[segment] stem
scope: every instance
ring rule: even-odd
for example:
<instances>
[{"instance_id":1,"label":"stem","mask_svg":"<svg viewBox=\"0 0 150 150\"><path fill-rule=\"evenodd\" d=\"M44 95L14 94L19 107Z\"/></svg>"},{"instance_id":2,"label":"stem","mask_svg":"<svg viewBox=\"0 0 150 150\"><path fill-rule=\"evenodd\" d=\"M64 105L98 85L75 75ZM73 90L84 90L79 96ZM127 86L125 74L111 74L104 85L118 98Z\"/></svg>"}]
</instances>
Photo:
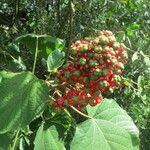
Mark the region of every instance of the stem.
<instances>
[{"instance_id":1,"label":"stem","mask_svg":"<svg viewBox=\"0 0 150 150\"><path fill-rule=\"evenodd\" d=\"M2 51L3 55L7 55L8 56L14 60L18 60L10 54L8 52L4 51L3 53Z\"/></svg>"},{"instance_id":2,"label":"stem","mask_svg":"<svg viewBox=\"0 0 150 150\"><path fill-rule=\"evenodd\" d=\"M64 109L64 110L69 117L72 117L68 111L69 110Z\"/></svg>"},{"instance_id":3,"label":"stem","mask_svg":"<svg viewBox=\"0 0 150 150\"><path fill-rule=\"evenodd\" d=\"M60 21L60 0L57 0L57 22L59 25Z\"/></svg>"},{"instance_id":4,"label":"stem","mask_svg":"<svg viewBox=\"0 0 150 150\"><path fill-rule=\"evenodd\" d=\"M15 0L15 17L17 18L18 17L19 7L20 0Z\"/></svg>"},{"instance_id":5,"label":"stem","mask_svg":"<svg viewBox=\"0 0 150 150\"><path fill-rule=\"evenodd\" d=\"M13 144L11 150L15 150L15 148L19 134L20 130L18 130L15 136Z\"/></svg>"},{"instance_id":6,"label":"stem","mask_svg":"<svg viewBox=\"0 0 150 150\"><path fill-rule=\"evenodd\" d=\"M66 55L65 62L67 62L69 54L70 47L71 45L72 33L73 19L73 13L72 4L72 0L69 0L69 31L68 35L69 33L68 42L68 49L67 47Z\"/></svg>"},{"instance_id":7,"label":"stem","mask_svg":"<svg viewBox=\"0 0 150 150\"><path fill-rule=\"evenodd\" d=\"M141 55L141 53L137 51L130 48L126 48L128 47L124 48L127 49L127 53L129 51L133 53L137 52L137 54ZM150 56L145 54L143 55L148 56L146 57L150 58Z\"/></svg>"},{"instance_id":8,"label":"stem","mask_svg":"<svg viewBox=\"0 0 150 150\"><path fill-rule=\"evenodd\" d=\"M89 119L91 119L93 118L89 116L76 109L75 107L71 106L70 107L79 114Z\"/></svg>"},{"instance_id":9,"label":"stem","mask_svg":"<svg viewBox=\"0 0 150 150\"><path fill-rule=\"evenodd\" d=\"M137 82L136 82L131 79L131 80L128 78L122 77L123 80L129 80L134 84L138 85Z\"/></svg>"},{"instance_id":10,"label":"stem","mask_svg":"<svg viewBox=\"0 0 150 150\"><path fill-rule=\"evenodd\" d=\"M32 73L34 74L35 70L36 63L37 59L38 49L38 37L36 37L36 47L34 60Z\"/></svg>"},{"instance_id":11,"label":"stem","mask_svg":"<svg viewBox=\"0 0 150 150\"><path fill-rule=\"evenodd\" d=\"M47 82L50 78L51 72L50 72L46 80Z\"/></svg>"}]
</instances>

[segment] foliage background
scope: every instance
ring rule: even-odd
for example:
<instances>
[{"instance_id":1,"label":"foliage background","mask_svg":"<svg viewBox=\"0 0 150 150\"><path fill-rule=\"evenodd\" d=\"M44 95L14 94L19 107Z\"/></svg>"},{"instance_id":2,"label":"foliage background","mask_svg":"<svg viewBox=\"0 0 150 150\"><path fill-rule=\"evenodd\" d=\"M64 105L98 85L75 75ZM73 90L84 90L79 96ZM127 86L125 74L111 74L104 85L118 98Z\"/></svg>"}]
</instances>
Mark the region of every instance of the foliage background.
<instances>
[{"instance_id":1,"label":"foliage background","mask_svg":"<svg viewBox=\"0 0 150 150\"><path fill-rule=\"evenodd\" d=\"M27 33L46 34L66 40L66 47L70 46L70 43L78 39L89 35L95 33L100 29L108 29L115 33L120 41L124 42L128 48L129 60L126 65L124 77L124 86L120 91L116 91L111 97L115 98L124 109L126 109L129 114L134 120L134 121L140 130L141 150L149 150L150 148L150 96L150 31L150 0L71 0L30 0L1 0L0 5L0 35L1 33L0 42L0 70L7 70L15 72L26 70L32 70L33 58L34 57L24 46L20 51L13 43L14 39L19 36ZM44 79L47 73L40 58L39 58L36 70L36 75L40 78Z\"/></svg>"}]
</instances>

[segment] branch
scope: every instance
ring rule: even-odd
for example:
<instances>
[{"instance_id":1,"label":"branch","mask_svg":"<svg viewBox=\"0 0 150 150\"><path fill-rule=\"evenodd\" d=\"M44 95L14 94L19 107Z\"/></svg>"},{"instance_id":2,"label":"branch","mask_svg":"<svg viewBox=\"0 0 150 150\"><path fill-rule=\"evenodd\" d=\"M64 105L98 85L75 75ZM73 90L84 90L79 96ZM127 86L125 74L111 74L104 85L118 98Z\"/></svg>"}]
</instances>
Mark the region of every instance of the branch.
<instances>
[{"instance_id":1,"label":"branch","mask_svg":"<svg viewBox=\"0 0 150 150\"><path fill-rule=\"evenodd\" d=\"M72 109L82 116L83 116L89 119L91 119L93 118L89 116L76 109L75 107L71 106L70 106Z\"/></svg>"}]
</instances>

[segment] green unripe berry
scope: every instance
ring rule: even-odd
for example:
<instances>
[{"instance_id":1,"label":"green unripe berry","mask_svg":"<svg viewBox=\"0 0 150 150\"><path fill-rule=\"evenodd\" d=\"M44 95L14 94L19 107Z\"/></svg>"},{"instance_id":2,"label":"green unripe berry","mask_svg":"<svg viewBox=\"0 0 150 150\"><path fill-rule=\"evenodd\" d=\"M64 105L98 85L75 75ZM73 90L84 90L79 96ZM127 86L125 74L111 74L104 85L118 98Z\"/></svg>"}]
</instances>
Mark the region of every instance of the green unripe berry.
<instances>
[{"instance_id":1,"label":"green unripe berry","mask_svg":"<svg viewBox=\"0 0 150 150\"><path fill-rule=\"evenodd\" d=\"M98 84L99 88L104 88L108 86L108 82L104 80L102 82L101 80Z\"/></svg>"},{"instance_id":2,"label":"green unripe berry","mask_svg":"<svg viewBox=\"0 0 150 150\"><path fill-rule=\"evenodd\" d=\"M113 36L111 36L109 37L108 38L110 42L115 42L116 40L117 39Z\"/></svg>"},{"instance_id":3,"label":"green unripe berry","mask_svg":"<svg viewBox=\"0 0 150 150\"><path fill-rule=\"evenodd\" d=\"M84 100L80 100L80 103L83 105L87 104L86 103L86 101Z\"/></svg>"},{"instance_id":4,"label":"green unripe berry","mask_svg":"<svg viewBox=\"0 0 150 150\"><path fill-rule=\"evenodd\" d=\"M103 65L104 64L104 60L102 58L99 60L99 64Z\"/></svg>"},{"instance_id":5,"label":"green unripe berry","mask_svg":"<svg viewBox=\"0 0 150 150\"><path fill-rule=\"evenodd\" d=\"M113 77L115 81L121 82L121 77L118 75L114 75L114 77Z\"/></svg>"},{"instance_id":6,"label":"green unripe berry","mask_svg":"<svg viewBox=\"0 0 150 150\"><path fill-rule=\"evenodd\" d=\"M68 106L66 105L68 105L68 101L65 99L64 101L64 105Z\"/></svg>"},{"instance_id":7,"label":"green unripe berry","mask_svg":"<svg viewBox=\"0 0 150 150\"><path fill-rule=\"evenodd\" d=\"M112 64L115 65L118 63L117 59L113 58L115 59L111 59Z\"/></svg>"},{"instance_id":8,"label":"green unripe berry","mask_svg":"<svg viewBox=\"0 0 150 150\"><path fill-rule=\"evenodd\" d=\"M87 41L91 41L91 37L85 37L84 39Z\"/></svg>"},{"instance_id":9,"label":"green unripe berry","mask_svg":"<svg viewBox=\"0 0 150 150\"><path fill-rule=\"evenodd\" d=\"M104 32L103 31L99 31L98 34L104 34Z\"/></svg>"},{"instance_id":10,"label":"green unripe berry","mask_svg":"<svg viewBox=\"0 0 150 150\"><path fill-rule=\"evenodd\" d=\"M110 32L112 31L106 30L102 32L105 34L113 35L112 34L114 33Z\"/></svg>"},{"instance_id":11,"label":"green unripe berry","mask_svg":"<svg viewBox=\"0 0 150 150\"><path fill-rule=\"evenodd\" d=\"M80 101L79 100L79 97L77 96L73 96L73 100L76 102Z\"/></svg>"},{"instance_id":12,"label":"green unripe berry","mask_svg":"<svg viewBox=\"0 0 150 150\"><path fill-rule=\"evenodd\" d=\"M90 60L89 63L90 66L92 67L97 65L97 61L95 60Z\"/></svg>"},{"instance_id":13,"label":"green unripe berry","mask_svg":"<svg viewBox=\"0 0 150 150\"><path fill-rule=\"evenodd\" d=\"M100 93L102 92L98 91L94 93L93 96L98 96L102 94Z\"/></svg>"},{"instance_id":14,"label":"green unripe berry","mask_svg":"<svg viewBox=\"0 0 150 150\"><path fill-rule=\"evenodd\" d=\"M127 52L123 52L122 54L121 52L121 58L123 58L128 59L128 55Z\"/></svg>"},{"instance_id":15,"label":"green unripe berry","mask_svg":"<svg viewBox=\"0 0 150 150\"><path fill-rule=\"evenodd\" d=\"M120 62L118 64L122 70L123 68L124 70L124 64Z\"/></svg>"},{"instance_id":16,"label":"green unripe berry","mask_svg":"<svg viewBox=\"0 0 150 150\"><path fill-rule=\"evenodd\" d=\"M67 64L63 65L62 69L63 67L64 69L68 67L69 65L69 63L65 63Z\"/></svg>"},{"instance_id":17,"label":"green unripe berry","mask_svg":"<svg viewBox=\"0 0 150 150\"><path fill-rule=\"evenodd\" d=\"M92 98L89 98L89 104L92 104L94 101Z\"/></svg>"},{"instance_id":18,"label":"green unripe berry","mask_svg":"<svg viewBox=\"0 0 150 150\"><path fill-rule=\"evenodd\" d=\"M88 55L91 59L93 57L93 53L88 53Z\"/></svg>"},{"instance_id":19,"label":"green unripe berry","mask_svg":"<svg viewBox=\"0 0 150 150\"><path fill-rule=\"evenodd\" d=\"M109 39L107 37L103 36L102 36L100 37L99 38L99 43L102 44L108 44L109 43Z\"/></svg>"},{"instance_id":20,"label":"green unripe berry","mask_svg":"<svg viewBox=\"0 0 150 150\"><path fill-rule=\"evenodd\" d=\"M112 55L111 54L107 54L106 58L107 56L107 59L111 59L112 57Z\"/></svg>"},{"instance_id":21,"label":"green unripe berry","mask_svg":"<svg viewBox=\"0 0 150 150\"><path fill-rule=\"evenodd\" d=\"M74 72L73 75L78 76L80 76L80 71L78 70Z\"/></svg>"},{"instance_id":22,"label":"green unripe berry","mask_svg":"<svg viewBox=\"0 0 150 150\"><path fill-rule=\"evenodd\" d=\"M64 74L64 78L67 79L70 77L70 72L65 72Z\"/></svg>"},{"instance_id":23,"label":"green unripe berry","mask_svg":"<svg viewBox=\"0 0 150 150\"><path fill-rule=\"evenodd\" d=\"M96 46L94 49L95 52L98 52L99 50L99 46Z\"/></svg>"},{"instance_id":24,"label":"green unripe berry","mask_svg":"<svg viewBox=\"0 0 150 150\"><path fill-rule=\"evenodd\" d=\"M94 49L95 52L99 52L102 51L102 47L100 46L96 46Z\"/></svg>"},{"instance_id":25,"label":"green unripe berry","mask_svg":"<svg viewBox=\"0 0 150 150\"><path fill-rule=\"evenodd\" d=\"M72 55L76 55L77 54L77 50L73 49L72 48L71 53Z\"/></svg>"},{"instance_id":26,"label":"green unripe berry","mask_svg":"<svg viewBox=\"0 0 150 150\"><path fill-rule=\"evenodd\" d=\"M116 74L121 74L123 72L119 69L116 69L115 67L114 72Z\"/></svg>"},{"instance_id":27,"label":"green unripe berry","mask_svg":"<svg viewBox=\"0 0 150 150\"><path fill-rule=\"evenodd\" d=\"M99 44L99 38L95 38L94 41L94 43Z\"/></svg>"},{"instance_id":28,"label":"green unripe berry","mask_svg":"<svg viewBox=\"0 0 150 150\"><path fill-rule=\"evenodd\" d=\"M77 44L81 44L81 42L82 41L78 40L74 43Z\"/></svg>"},{"instance_id":29,"label":"green unripe berry","mask_svg":"<svg viewBox=\"0 0 150 150\"><path fill-rule=\"evenodd\" d=\"M80 57L79 62L81 65L85 65L86 63L86 59L85 58L81 58Z\"/></svg>"},{"instance_id":30,"label":"green unripe berry","mask_svg":"<svg viewBox=\"0 0 150 150\"><path fill-rule=\"evenodd\" d=\"M110 50L109 46L104 46L103 49L105 52L109 52Z\"/></svg>"},{"instance_id":31,"label":"green unripe berry","mask_svg":"<svg viewBox=\"0 0 150 150\"><path fill-rule=\"evenodd\" d=\"M113 48L109 48L109 52L113 55L115 55L115 50L114 52Z\"/></svg>"},{"instance_id":32,"label":"green unripe berry","mask_svg":"<svg viewBox=\"0 0 150 150\"><path fill-rule=\"evenodd\" d=\"M90 77L90 80L97 80L98 79L96 75L95 77L94 75Z\"/></svg>"},{"instance_id":33,"label":"green unripe berry","mask_svg":"<svg viewBox=\"0 0 150 150\"><path fill-rule=\"evenodd\" d=\"M124 48L126 48L126 46L122 43L119 45Z\"/></svg>"},{"instance_id":34,"label":"green unripe berry","mask_svg":"<svg viewBox=\"0 0 150 150\"><path fill-rule=\"evenodd\" d=\"M84 88L84 90L87 94L88 93L90 92L90 88L86 88L88 87Z\"/></svg>"},{"instance_id":35,"label":"green unripe berry","mask_svg":"<svg viewBox=\"0 0 150 150\"><path fill-rule=\"evenodd\" d=\"M96 53L92 56L94 56L94 58L98 58L99 56L100 55Z\"/></svg>"},{"instance_id":36,"label":"green unripe berry","mask_svg":"<svg viewBox=\"0 0 150 150\"><path fill-rule=\"evenodd\" d=\"M88 83L89 80L88 77L84 77L83 80L84 83Z\"/></svg>"},{"instance_id":37,"label":"green unripe berry","mask_svg":"<svg viewBox=\"0 0 150 150\"><path fill-rule=\"evenodd\" d=\"M80 45L80 51L87 51L88 49L88 45L83 44L85 45Z\"/></svg>"},{"instance_id":38,"label":"green unripe berry","mask_svg":"<svg viewBox=\"0 0 150 150\"><path fill-rule=\"evenodd\" d=\"M105 68L102 72L102 76L106 76L108 72L107 68L106 70Z\"/></svg>"},{"instance_id":39,"label":"green unripe berry","mask_svg":"<svg viewBox=\"0 0 150 150\"><path fill-rule=\"evenodd\" d=\"M114 89L113 88L109 88L108 91L108 92L112 94L114 91Z\"/></svg>"},{"instance_id":40,"label":"green unripe berry","mask_svg":"<svg viewBox=\"0 0 150 150\"><path fill-rule=\"evenodd\" d=\"M116 49L120 48L120 44L117 42L115 42L112 47L115 49Z\"/></svg>"},{"instance_id":41,"label":"green unripe berry","mask_svg":"<svg viewBox=\"0 0 150 150\"><path fill-rule=\"evenodd\" d=\"M96 76L98 76L102 75L102 73L101 69L97 68L94 72L95 77Z\"/></svg>"}]
</instances>

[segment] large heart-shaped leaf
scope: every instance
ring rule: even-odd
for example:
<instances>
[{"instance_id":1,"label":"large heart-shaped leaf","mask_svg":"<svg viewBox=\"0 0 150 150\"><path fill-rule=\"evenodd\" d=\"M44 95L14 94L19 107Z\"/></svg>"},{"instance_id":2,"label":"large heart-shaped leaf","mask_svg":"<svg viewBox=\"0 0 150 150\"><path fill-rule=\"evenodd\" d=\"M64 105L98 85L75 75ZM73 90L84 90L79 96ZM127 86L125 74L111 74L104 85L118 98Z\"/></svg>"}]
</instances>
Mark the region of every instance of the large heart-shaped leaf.
<instances>
[{"instance_id":1,"label":"large heart-shaped leaf","mask_svg":"<svg viewBox=\"0 0 150 150\"><path fill-rule=\"evenodd\" d=\"M58 38L53 37L49 35L42 35L30 34L26 34L24 35L23 35L15 39L14 43L19 46L20 44L24 44L31 52L35 53L36 45L37 40L36 42L37 39L38 41L38 53L42 54L42 57L48 58L46 57L53 51L57 49L61 50L63 49L65 44L64 41Z\"/></svg>"},{"instance_id":2,"label":"large heart-shaped leaf","mask_svg":"<svg viewBox=\"0 0 150 150\"><path fill-rule=\"evenodd\" d=\"M138 137L139 133L138 129L137 128L131 118L126 112L126 111L121 108L116 102L115 100L109 99L104 99L102 103L93 108L93 107L88 106L87 109L89 115L97 119L103 119L111 122L125 129L132 135L136 137Z\"/></svg>"},{"instance_id":3,"label":"large heart-shaped leaf","mask_svg":"<svg viewBox=\"0 0 150 150\"><path fill-rule=\"evenodd\" d=\"M47 62L48 71L53 72L57 71L57 67L58 68L63 64L65 55L64 52L63 52L59 50L57 50L53 51L48 57Z\"/></svg>"},{"instance_id":4,"label":"large heart-shaped leaf","mask_svg":"<svg viewBox=\"0 0 150 150\"><path fill-rule=\"evenodd\" d=\"M119 106L115 101L111 100L104 99L102 103L102 104L99 105L95 107L88 107L87 110L89 114L89 115L93 117L92 119L87 120L79 125L78 126L76 130L75 136L72 142L71 146L71 150L77 150L75 149L82 150L84 149L89 150L138 150L139 143L138 136L138 130L136 126L134 124L132 120L123 109L119 107Z\"/></svg>"},{"instance_id":5,"label":"large heart-shaped leaf","mask_svg":"<svg viewBox=\"0 0 150 150\"><path fill-rule=\"evenodd\" d=\"M64 150L65 148L64 149L64 144L62 140L59 139L59 136L55 126L54 125L48 128L44 128L44 127L43 123L39 128L36 135L34 143L35 145L34 150Z\"/></svg>"},{"instance_id":6,"label":"large heart-shaped leaf","mask_svg":"<svg viewBox=\"0 0 150 150\"><path fill-rule=\"evenodd\" d=\"M1 75L0 90L0 133L4 133L10 130L14 130L18 128L21 128L27 125L43 110L47 100L48 100L48 96L49 92L48 93L48 88L44 81L37 79L31 72L13 73L1 72L0 77Z\"/></svg>"}]
</instances>

